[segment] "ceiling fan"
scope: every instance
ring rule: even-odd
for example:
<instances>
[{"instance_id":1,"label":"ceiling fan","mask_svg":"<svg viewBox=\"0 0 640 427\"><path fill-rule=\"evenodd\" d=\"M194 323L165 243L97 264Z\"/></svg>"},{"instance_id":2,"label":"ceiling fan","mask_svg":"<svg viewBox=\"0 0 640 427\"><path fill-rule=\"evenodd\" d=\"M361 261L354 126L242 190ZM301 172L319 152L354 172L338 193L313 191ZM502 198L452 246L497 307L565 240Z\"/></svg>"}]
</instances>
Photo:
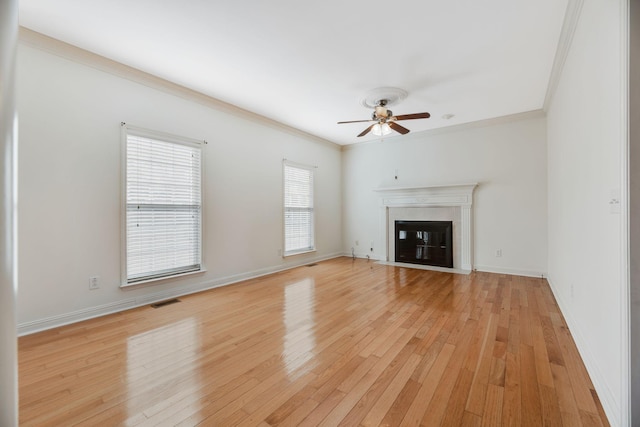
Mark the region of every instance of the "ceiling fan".
<instances>
[{"instance_id":1,"label":"ceiling fan","mask_svg":"<svg viewBox=\"0 0 640 427\"><path fill-rule=\"evenodd\" d=\"M408 133L411 131L397 123L397 121L415 119L423 119L431 117L429 112L393 116L392 110L387 109L386 106L390 101L386 99L381 99L377 101L371 120L366 120L346 121L338 122L338 124L368 122L374 121L374 123L356 136L361 137L371 132L375 135L380 136L389 134L393 130L403 135Z\"/></svg>"}]
</instances>

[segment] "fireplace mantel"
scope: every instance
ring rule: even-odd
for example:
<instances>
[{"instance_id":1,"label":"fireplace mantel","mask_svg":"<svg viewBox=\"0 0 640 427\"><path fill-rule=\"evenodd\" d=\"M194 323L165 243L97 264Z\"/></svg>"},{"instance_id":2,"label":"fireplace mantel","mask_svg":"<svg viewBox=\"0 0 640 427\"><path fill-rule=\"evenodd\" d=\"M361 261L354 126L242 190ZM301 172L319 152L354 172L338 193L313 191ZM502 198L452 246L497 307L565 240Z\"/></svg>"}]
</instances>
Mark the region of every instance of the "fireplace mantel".
<instances>
[{"instance_id":1,"label":"fireplace mantel","mask_svg":"<svg viewBox=\"0 0 640 427\"><path fill-rule=\"evenodd\" d=\"M380 208L380 236L385 248L385 261L389 262L389 208L406 208L455 207L461 209L461 240L460 244L461 258L461 264L455 268L465 271L473 270L472 251L473 247L472 232L472 216L473 192L478 183L463 183L465 184L436 185L417 187L391 187L374 189L379 194Z\"/></svg>"}]
</instances>

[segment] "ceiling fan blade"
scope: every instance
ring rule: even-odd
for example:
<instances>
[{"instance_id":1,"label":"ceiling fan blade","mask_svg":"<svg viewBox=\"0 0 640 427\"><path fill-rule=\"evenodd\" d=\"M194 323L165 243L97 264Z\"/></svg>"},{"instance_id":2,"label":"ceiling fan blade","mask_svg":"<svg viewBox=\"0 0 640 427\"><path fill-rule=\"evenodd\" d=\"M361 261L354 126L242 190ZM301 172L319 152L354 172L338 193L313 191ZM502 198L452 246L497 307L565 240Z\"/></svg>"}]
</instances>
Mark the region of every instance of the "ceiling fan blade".
<instances>
[{"instance_id":1,"label":"ceiling fan blade","mask_svg":"<svg viewBox=\"0 0 640 427\"><path fill-rule=\"evenodd\" d=\"M345 121L337 122L337 124L355 123L366 122L370 122L374 120L356 120L354 121Z\"/></svg>"},{"instance_id":2,"label":"ceiling fan blade","mask_svg":"<svg viewBox=\"0 0 640 427\"><path fill-rule=\"evenodd\" d=\"M419 119L423 119L428 118L430 117L430 113L426 112L422 113L418 113L403 115L394 116L393 118L396 120L400 120Z\"/></svg>"},{"instance_id":3,"label":"ceiling fan blade","mask_svg":"<svg viewBox=\"0 0 640 427\"><path fill-rule=\"evenodd\" d=\"M358 135L357 136L357 137L361 137L365 135L370 132L373 127L376 124L374 123L363 131Z\"/></svg>"},{"instance_id":4,"label":"ceiling fan blade","mask_svg":"<svg viewBox=\"0 0 640 427\"><path fill-rule=\"evenodd\" d=\"M390 128L404 135L410 132L410 130L392 121L386 123L390 126Z\"/></svg>"}]
</instances>

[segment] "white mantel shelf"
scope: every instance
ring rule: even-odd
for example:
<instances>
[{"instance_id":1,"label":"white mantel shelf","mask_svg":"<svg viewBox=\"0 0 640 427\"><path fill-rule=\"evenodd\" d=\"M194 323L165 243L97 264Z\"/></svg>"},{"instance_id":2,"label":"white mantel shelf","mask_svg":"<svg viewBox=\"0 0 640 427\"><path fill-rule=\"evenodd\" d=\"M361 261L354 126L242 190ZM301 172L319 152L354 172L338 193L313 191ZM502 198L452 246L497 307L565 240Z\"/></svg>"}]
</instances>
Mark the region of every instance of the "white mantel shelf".
<instances>
[{"instance_id":1,"label":"white mantel shelf","mask_svg":"<svg viewBox=\"0 0 640 427\"><path fill-rule=\"evenodd\" d=\"M478 183L464 183L462 184L433 185L417 187L381 187L373 190L379 194L380 206L380 236L385 245L385 257L384 261L389 262L389 208L403 208L454 207L461 208L461 265L453 267L469 272L473 269L472 251L473 247L472 214L473 192Z\"/></svg>"},{"instance_id":2,"label":"white mantel shelf","mask_svg":"<svg viewBox=\"0 0 640 427\"><path fill-rule=\"evenodd\" d=\"M467 184L437 185L418 187L391 187L374 189L380 194L382 205L394 207L398 206L408 207L412 206L416 207L443 206L471 206L473 192L478 183L465 183Z\"/></svg>"},{"instance_id":3,"label":"white mantel shelf","mask_svg":"<svg viewBox=\"0 0 640 427\"><path fill-rule=\"evenodd\" d=\"M477 182L475 183L449 184L431 185L427 186L411 187L381 187L373 190L379 192L386 192L390 193L399 192L412 192L430 190L438 191L441 190L461 191L470 190L472 191L478 184Z\"/></svg>"}]
</instances>

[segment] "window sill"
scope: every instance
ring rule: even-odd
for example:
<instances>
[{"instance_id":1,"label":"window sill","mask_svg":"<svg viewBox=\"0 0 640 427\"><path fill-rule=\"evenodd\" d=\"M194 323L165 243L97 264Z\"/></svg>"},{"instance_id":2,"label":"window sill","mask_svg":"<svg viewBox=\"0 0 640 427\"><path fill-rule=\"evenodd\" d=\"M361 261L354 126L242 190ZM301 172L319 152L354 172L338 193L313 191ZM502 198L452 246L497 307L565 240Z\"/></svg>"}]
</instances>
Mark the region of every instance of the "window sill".
<instances>
[{"instance_id":1,"label":"window sill","mask_svg":"<svg viewBox=\"0 0 640 427\"><path fill-rule=\"evenodd\" d=\"M172 279L180 278L192 275L204 273L207 271L206 268L202 268L199 270L186 272L169 276L154 278L146 280L138 281L131 283L125 282L120 284L120 288L128 288L135 287L139 285L149 284L153 284L157 282L164 281Z\"/></svg>"},{"instance_id":2,"label":"window sill","mask_svg":"<svg viewBox=\"0 0 640 427\"><path fill-rule=\"evenodd\" d=\"M306 249L297 251L285 252L283 256L283 258L285 258L298 255L309 253L316 252L316 249L314 248L310 249Z\"/></svg>"}]
</instances>

